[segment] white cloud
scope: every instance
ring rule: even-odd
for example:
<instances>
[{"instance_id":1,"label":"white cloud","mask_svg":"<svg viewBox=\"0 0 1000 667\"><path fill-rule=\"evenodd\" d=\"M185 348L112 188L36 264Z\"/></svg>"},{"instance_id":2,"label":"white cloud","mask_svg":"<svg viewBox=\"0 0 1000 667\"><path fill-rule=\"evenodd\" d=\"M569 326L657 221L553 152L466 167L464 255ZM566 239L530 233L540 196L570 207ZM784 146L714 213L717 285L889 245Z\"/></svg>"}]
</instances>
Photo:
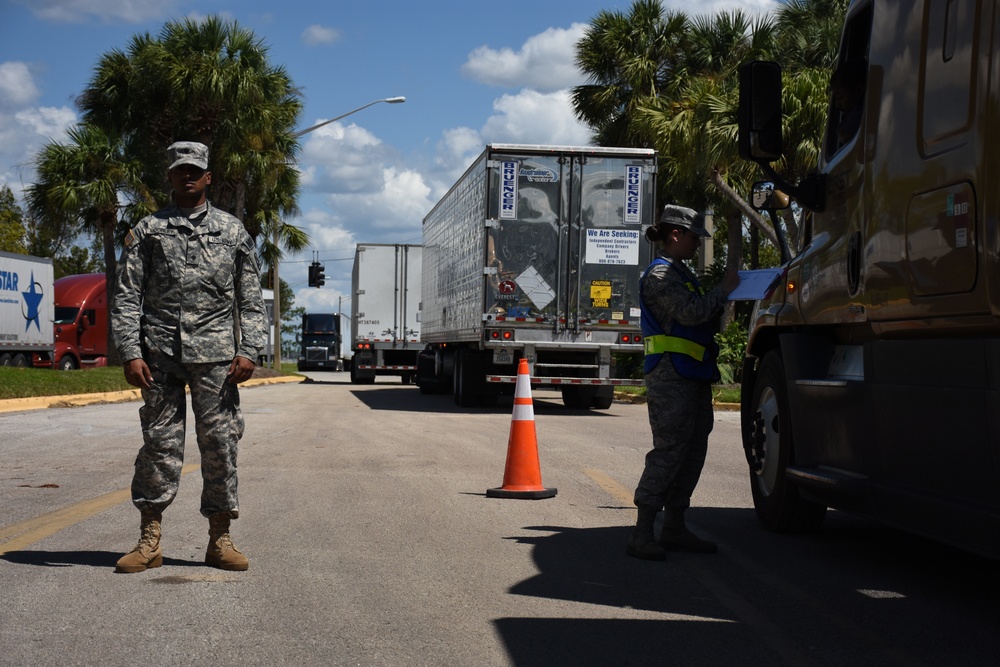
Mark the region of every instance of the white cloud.
<instances>
[{"instance_id":1,"label":"white cloud","mask_svg":"<svg viewBox=\"0 0 1000 667\"><path fill-rule=\"evenodd\" d=\"M380 176L383 186L379 191L369 193L339 192L331 193L327 198L329 208L336 212L336 222L352 232L359 242L373 243L378 242L396 243L420 238L422 218L434 203L430 199L431 189L417 171L388 166L380 170Z\"/></svg>"},{"instance_id":2,"label":"white cloud","mask_svg":"<svg viewBox=\"0 0 1000 667\"><path fill-rule=\"evenodd\" d=\"M30 64L22 62L9 61L0 63L0 166L0 186L8 186L20 197L23 185L34 181L33 163L38 152L46 141L65 141L67 129L77 121L75 112L67 107L34 107L40 95Z\"/></svg>"},{"instance_id":3,"label":"white cloud","mask_svg":"<svg viewBox=\"0 0 1000 667\"><path fill-rule=\"evenodd\" d=\"M493 106L496 113L488 119L480 132L486 143L499 142L534 144L571 145L588 145L591 132L586 125L577 120L573 112L568 90L545 94L530 90L524 90L515 95L505 95L495 101Z\"/></svg>"},{"instance_id":4,"label":"white cloud","mask_svg":"<svg viewBox=\"0 0 1000 667\"><path fill-rule=\"evenodd\" d=\"M352 252L356 242L352 232L340 224L339 216L335 216L331 212L319 209L311 209L302 216L302 221L311 238L311 246L316 249L321 249L326 253Z\"/></svg>"},{"instance_id":5,"label":"white cloud","mask_svg":"<svg viewBox=\"0 0 1000 667\"><path fill-rule=\"evenodd\" d=\"M554 145L589 145L591 132L586 125L577 120L573 112L568 90L545 94L532 90L523 90L515 95L505 95L495 100L493 105L494 113L484 123L480 130L464 127L452 128L444 131L437 145L434 163L440 170L431 184L437 197L442 196L489 143L508 143Z\"/></svg>"},{"instance_id":6,"label":"white cloud","mask_svg":"<svg viewBox=\"0 0 1000 667\"><path fill-rule=\"evenodd\" d=\"M174 0L15 0L20 4L29 8L39 17L51 21L70 23L81 23L93 19L104 22L123 21L129 23L140 23L145 21L158 19L175 13L177 4Z\"/></svg>"},{"instance_id":7,"label":"white cloud","mask_svg":"<svg viewBox=\"0 0 1000 667\"><path fill-rule=\"evenodd\" d=\"M46 141L63 141L66 137L66 130L77 121L74 110L64 107L59 108L43 107L41 108L26 108L11 114L0 112L0 165L6 165L6 171L0 171L0 186L8 185L19 198L24 184L34 182L35 177L33 163L38 152Z\"/></svg>"},{"instance_id":8,"label":"white cloud","mask_svg":"<svg viewBox=\"0 0 1000 667\"><path fill-rule=\"evenodd\" d=\"M530 88L544 92L554 91L583 83L583 77L574 61L576 44L582 36L587 26L575 22L569 29L551 28L526 40L518 52L506 47L498 50L483 45L471 53L461 70L463 75L477 82L510 88Z\"/></svg>"},{"instance_id":9,"label":"white cloud","mask_svg":"<svg viewBox=\"0 0 1000 667\"><path fill-rule=\"evenodd\" d=\"M25 109L16 113L14 117L19 126L30 134L32 138L60 142L66 139L68 129L77 122L76 112L67 107L39 107Z\"/></svg>"},{"instance_id":10,"label":"white cloud","mask_svg":"<svg viewBox=\"0 0 1000 667\"><path fill-rule=\"evenodd\" d=\"M756 15L771 13L777 10L780 3L776 0L693 0L666 0L663 4L668 11L684 11L690 17L713 15L723 11L741 10L747 14Z\"/></svg>"},{"instance_id":11,"label":"white cloud","mask_svg":"<svg viewBox=\"0 0 1000 667\"><path fill-rule=\"evenodd\" d=\"M319 25L311 25L303 31L301 37L304 43L309 46L313 46L332 43L336 41L340 38L340 33L336 29Z\"/></svg>"},{"instance_id":12,"label":"white cloud","mask_svg":"<svg viewBox=\"0 0 1000 667\"><path fill-rule=\"evenodd\" d=\"M34 102L40 94L28 65L22 62L9 61L0 63L0 109L6 108L10 109L23 107Z\"/></svg>"},{"instance_id":13,"label":"white cloud","mask_svg":"<svg viewBox=\"0 0 1000 667\"><path fill-rule=\"evenodd\" d=\"M281 275L296 291L296 305L318 312L334 312L340 295L349 300L352 263L356 243L420 243L422 218L433 204L430 199L431 189L417 171L386 166L379 168L381 182L385 185L379 191L369 193L329 192L324 200L325 206L310 209L291 224L306 228L311 238L310 249L282 264ZM319 258L325 266L326 284L321 290L307 288L307 266L313 250L318 251ZM346 311L351 311L348 300L342 305Z\"/></svg>"},{"instance_id":14,"label":"white cloud","mask_svg":"<svg viewBox=\"0 0 1000 667\"><path fill-rule=\"evenodd\" d=\"M433 187L437 199L444 194L450 187L452 183L460 177L476 157L484 150L485 144L481 134L476 130L465 127L446 129L442 134L442 139L437 143L434 163L437 168L433 171L434 179Z\"/></svg>"},{"instance_id":15,"label":"white cloud","mask_svg":"<svg viewBox=\"0 0 1000 667\"><path fill-rule=\"evenodd\" d=\"M303 173L303 185L312 191L329 192L373 193L381 191L384 185L380 164L394 156L393 152L368 130L354 124L345 126L339 123L333 123L314 131L304 145L301 161L310 165Z\"/></svg>"}]
</instances>

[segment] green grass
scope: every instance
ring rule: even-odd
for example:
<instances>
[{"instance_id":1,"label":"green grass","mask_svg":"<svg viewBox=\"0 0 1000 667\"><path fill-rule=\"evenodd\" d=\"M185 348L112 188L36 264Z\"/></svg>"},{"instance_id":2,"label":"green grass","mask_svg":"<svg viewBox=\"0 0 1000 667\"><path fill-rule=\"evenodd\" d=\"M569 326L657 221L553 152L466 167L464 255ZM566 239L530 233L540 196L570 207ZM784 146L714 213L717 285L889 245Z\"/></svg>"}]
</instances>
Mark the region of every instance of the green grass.
<instances>
[{"instance_id":1,"label":"green grass","mask_svg":"<svg viewBox=\"0 0 1000 667\"><path fill-rule=\"evenodd\" d=\"M716 403L740 403L740 386L733 384L718 384L712 386L713 398ZM616 388L616 391L643 396L647 393L645 386L623 386Z\"/></svg>"},{"instance_id":2,"label":"green grass","mask_svg":"<svg viewBox=\"0 0 1000 667\"><path fill-rule=\"evenodd\" d=\"M47 369L0 367L0 399L83 394L121 391L133 388L125 381L122 367L109 367L70 371L56 371ZM296 363L282 363L282 375L297 375Z\"/></svg>"},{"instance_id":3,"label":"green grass","mask_svg":"<svg viewBox=\"0 0 1000 667\"><path fill-rule=\"evenodd\" d=\"M739 404L741 401L741 390L739 385L724 385L721 384L713 386L713 397L716 403L730 403Z\"/></svg>"},{"instance_id":4,"label":"green grass","mask_svg":"<svg viewBox=\"0 0 1000 667\"><path fill-rule=\"evenodd\" d=\"M20 398L40 396L67 395L119 391L131 388L124 379L123 370L119 367L111 367L69 371L56 371L47 369L0 367L0 399Z\"/></svg>"},{"instance_id":5,"label":"green grass","mask_svg":"<svg viewBox=\"0 0 1000 667\"><path fill-rule=\"evenodd\" d=\"M0 367L0 399L110 392L131 389L126 383L121 367L110 367L71 371L56 371L44 369ZM725 403L740 403L740 385L713 385L713 397L716 402ZM615 390L644 396L646 392L645 387L622 386ZM282 363L281 371L283 375L298 375L296 363Z\"/></svg>"}]
</instances>

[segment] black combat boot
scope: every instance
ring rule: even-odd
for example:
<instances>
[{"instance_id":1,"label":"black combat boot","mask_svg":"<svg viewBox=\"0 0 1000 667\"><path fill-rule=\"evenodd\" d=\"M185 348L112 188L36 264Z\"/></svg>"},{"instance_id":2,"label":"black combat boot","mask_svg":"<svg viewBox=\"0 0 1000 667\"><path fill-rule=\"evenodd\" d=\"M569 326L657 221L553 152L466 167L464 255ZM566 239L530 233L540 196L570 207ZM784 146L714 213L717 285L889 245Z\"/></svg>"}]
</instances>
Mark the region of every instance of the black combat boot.
<instances>
[{"instance_id":1,"label":"black combat boot","mask_svg":"<svg viewBox=\"0 0 1000 667\"><path fill-rule=\"evenodd\" d=\"M654 539L654 524L658 509L654 507L644 506L639 506L636 525L627 544L626 555L645 560L664 560L666 556L665 549Z\"/></svg>"},{"instance_id":2,"label":"black combat boot","mask_svg":"<svg viewBox=\"0 0 1000 667\"><path fill-rule=\"evenodd\" d=\"M667 507L664 511L664 520L658 544L667 551L684 551L709 554L717 552L717 545L713 542L699 538L686 527L684 517L686 508L673 508Z\"/></svg>"}]
</instances>

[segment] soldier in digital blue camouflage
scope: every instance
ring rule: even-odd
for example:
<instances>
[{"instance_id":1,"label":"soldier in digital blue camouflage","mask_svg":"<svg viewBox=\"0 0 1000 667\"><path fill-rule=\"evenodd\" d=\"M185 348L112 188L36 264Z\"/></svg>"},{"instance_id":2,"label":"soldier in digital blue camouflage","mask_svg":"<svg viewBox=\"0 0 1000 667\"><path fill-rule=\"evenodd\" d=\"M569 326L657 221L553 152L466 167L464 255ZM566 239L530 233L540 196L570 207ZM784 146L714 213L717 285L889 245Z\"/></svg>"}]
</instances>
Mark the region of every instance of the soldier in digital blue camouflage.
<instances>
[{"instance_id":1,"label":"soldier in digital blue camouflage","mask_svg":"<svg viewBox=\"0 0 1000 667\"><path fill-rule=\"evenodd\" d=\"M701 473L714 420L711 386L718 378L716 335L729 294L739 285L739 277L735 269L728 270L720 286L705 291L684 261L694 258L703 238L709 236L703 216L689 208L668 204L658 223L647 229L646 237L657 249L657 256L640 280L641 325L645 346L644 369L648 412L654 447L646 454L645 467L633 497L639 516L626 548L629 556L647 560L664 560L669 549L714 554L717 545L694 535L686 526L685 514ZM654 538L654 523L660 509L665 512L659 540Z\"/></svg>"},{"instance_id":2,"label":"soldier in digital blue camouflage","mask_svg":"<svg viewBox=\"0 0 1000 667\"><path fill-rule=\"evenodd\" d=\"M117 273L111 312L113 340L120 353L127 382L141 389L145 405L139 410L143 443L136 460L131 490L133 503L141 512L141 537L136 547L117 562L118 572L137 572L162 565L160 534L162 513L174 499L179 486L184 450L186 413L185 387L189 388L201 458L202 480L201 513L210 520L206 564L226 570L247 570L249 560L236 548L229 534L231 520L239 516L237 489L237 448L245 427L239 406L238 384L250 378L266 336L264 308L254 242L238 219L211 206L205 193L213 178L208 168L208 147L198 142L177 142L168 147L168 179L173 191L173 204L140 221L127 235Z\"/></svg>"}]
</instances>

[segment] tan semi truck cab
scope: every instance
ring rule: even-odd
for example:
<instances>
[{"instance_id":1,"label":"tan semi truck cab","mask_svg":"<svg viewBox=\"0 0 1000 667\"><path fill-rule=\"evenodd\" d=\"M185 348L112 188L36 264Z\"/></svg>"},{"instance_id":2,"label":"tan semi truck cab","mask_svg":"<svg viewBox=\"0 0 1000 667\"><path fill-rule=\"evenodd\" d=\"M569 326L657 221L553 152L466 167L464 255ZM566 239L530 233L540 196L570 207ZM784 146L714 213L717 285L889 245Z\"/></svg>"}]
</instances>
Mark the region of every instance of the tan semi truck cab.
<instances>
[{"instance_id":1,"label":"tan semi truck cab","mask_svg":"<svg viewBox=\"0 0 1000 667\"><path fill-rule=\"evenodd\" d=\"M987 555L1000 556L1000 4L995 0L928 0L921 2L861 0L848 8L832 90L826 135L815 173L795 184L781 177L781 67L776 63L750 62L741 70L740 155L759 163L770 178L757 192L784 191L802 211L800 242L787 262L780 288L755 306L743 372L743 434L757 516L768 529L786 531L818 528L827 507L849 511Z\"/></svg>"}]
</instances>

